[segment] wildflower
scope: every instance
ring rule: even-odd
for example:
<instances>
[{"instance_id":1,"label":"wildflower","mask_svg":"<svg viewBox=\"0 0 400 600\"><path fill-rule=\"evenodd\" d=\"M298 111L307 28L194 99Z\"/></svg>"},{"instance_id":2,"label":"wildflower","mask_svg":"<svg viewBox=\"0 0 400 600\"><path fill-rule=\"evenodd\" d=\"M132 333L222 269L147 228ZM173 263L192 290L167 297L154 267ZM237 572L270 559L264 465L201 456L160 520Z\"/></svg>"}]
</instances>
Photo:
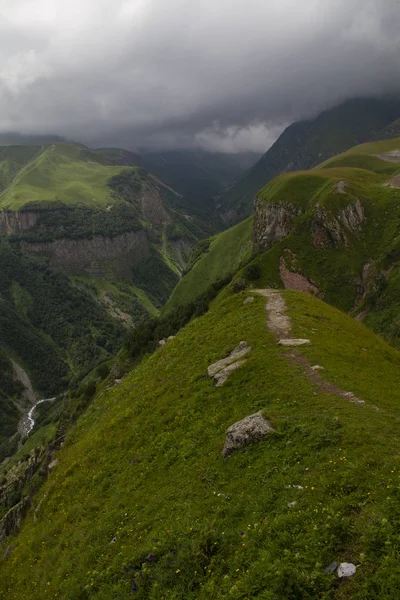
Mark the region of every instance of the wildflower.
<instances>
[{"instance_id":1,"label":"wildflower","mask_svg":"<svg viewBox=\"0 0 400 600\"><path fill-rule=\"evenodd\" d=\"M132 591L137 591L138 587L136 581L134 580L132 580Z\"/></svg>"},{"instance_id":2,"label":"wildflower","mask_svg":"<svg viewBox=\"0 0 400 600\"><path fill-rule=\"evenodd\" d=\"M244 532L240 532L240 536L244 536Z\"/></svg>"},{"instance_id":3,"label":"wildflower","mask_svg":"<svg viewBox=\"0 0 400 600\"><path fill-rule=\"evenodd\" d=\"M176 570L176 574L178 574L182 571L179 569L178 569Z\"/></svg>"}]
</instances>

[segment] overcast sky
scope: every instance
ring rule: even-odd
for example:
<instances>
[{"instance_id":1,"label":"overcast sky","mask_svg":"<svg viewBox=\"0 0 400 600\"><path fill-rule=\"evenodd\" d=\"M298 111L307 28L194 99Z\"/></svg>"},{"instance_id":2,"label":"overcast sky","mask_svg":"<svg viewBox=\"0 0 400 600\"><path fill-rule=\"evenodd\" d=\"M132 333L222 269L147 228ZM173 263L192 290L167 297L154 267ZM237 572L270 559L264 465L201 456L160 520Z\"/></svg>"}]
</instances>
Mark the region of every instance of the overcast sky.
<instances>
[{"instance_id":1,"label":"overcast sky","mask_svg":"<svg viewBox=\"0 0 400 600\"><path fill-rule=\"evenodd\" d=\"M49 132L96 144L122 143L133 148L141 146L199 146L216 150L265 150L286 123L312 115L349 97L398 92L400 79L400 0L213 0L0 0L0 131Z\"/></svg>"}]
</instances>

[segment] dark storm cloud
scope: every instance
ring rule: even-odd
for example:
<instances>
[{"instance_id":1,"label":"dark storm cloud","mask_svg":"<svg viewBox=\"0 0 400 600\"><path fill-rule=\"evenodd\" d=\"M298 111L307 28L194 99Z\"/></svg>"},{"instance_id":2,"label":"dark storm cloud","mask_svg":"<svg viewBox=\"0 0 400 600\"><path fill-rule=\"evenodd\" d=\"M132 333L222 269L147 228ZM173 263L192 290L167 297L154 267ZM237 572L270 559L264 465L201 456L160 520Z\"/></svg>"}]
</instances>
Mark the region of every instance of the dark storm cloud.
<instances>
[{"instance_id":1,"label":"dark storm cloud","mask_svg":"<svg viewBox=\"0 0 400 600\"><path fill-rule=\"evenodd\" d=\"M400 5L398 0L194 0L69 0L0 0L0 129L28 132L55 132L92 143L122 143L126 146L161 145L197 145L220 150L250 149L264 150L284 125L295 119L306 117L349 97L398 93L400 77Z\"/></svg>"}]
</instances>

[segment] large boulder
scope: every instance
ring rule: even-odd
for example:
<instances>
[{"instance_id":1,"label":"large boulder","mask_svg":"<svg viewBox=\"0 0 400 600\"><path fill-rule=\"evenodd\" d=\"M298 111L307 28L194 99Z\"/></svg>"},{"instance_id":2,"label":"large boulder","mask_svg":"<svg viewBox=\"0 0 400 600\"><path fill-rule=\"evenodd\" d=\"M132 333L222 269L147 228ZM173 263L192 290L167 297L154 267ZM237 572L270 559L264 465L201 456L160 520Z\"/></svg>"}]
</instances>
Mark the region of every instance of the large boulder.
<instances>
[{"instance_id":1,"label":"large boulder","mask_svg":"<svg viewBox=\"0 0 400 600\"><path fill-rule=\"evenodd\" d=\"M254 443L258 442L275 432L275 431L268 421L264 418L261 411L246 417L230 426L227 430L225 444L223 450L223 457L225 458L237 450Z\"/></svg>"}]
</instances>

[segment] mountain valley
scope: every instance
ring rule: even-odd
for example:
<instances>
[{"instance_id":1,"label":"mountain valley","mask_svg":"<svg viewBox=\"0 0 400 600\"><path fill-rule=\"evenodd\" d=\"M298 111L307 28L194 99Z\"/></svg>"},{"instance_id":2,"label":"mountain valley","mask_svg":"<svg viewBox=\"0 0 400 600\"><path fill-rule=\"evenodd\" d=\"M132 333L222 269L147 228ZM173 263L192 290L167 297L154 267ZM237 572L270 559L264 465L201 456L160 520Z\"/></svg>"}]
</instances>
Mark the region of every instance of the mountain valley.
<instances>
[{"instance_id":1,"label":"mountain valley","mask_svg":"<svg viewBox=\"0 0 400 600\"><path fill-rule=\"evenodd\" d=\"M8 134L0 154L0 599L187 600L367 599L393 600L398 586L400 414L398 379L400 364L400 170L399 103L360 98L325 112L315 119L292 124L259 161L254 154L231 157L202 151L134 152L117 148L95 149L57 137L39 140ZM21 430L21 421L38 399L55 398L36 405L32 431Z\"/></svg>"}]
</instances>

